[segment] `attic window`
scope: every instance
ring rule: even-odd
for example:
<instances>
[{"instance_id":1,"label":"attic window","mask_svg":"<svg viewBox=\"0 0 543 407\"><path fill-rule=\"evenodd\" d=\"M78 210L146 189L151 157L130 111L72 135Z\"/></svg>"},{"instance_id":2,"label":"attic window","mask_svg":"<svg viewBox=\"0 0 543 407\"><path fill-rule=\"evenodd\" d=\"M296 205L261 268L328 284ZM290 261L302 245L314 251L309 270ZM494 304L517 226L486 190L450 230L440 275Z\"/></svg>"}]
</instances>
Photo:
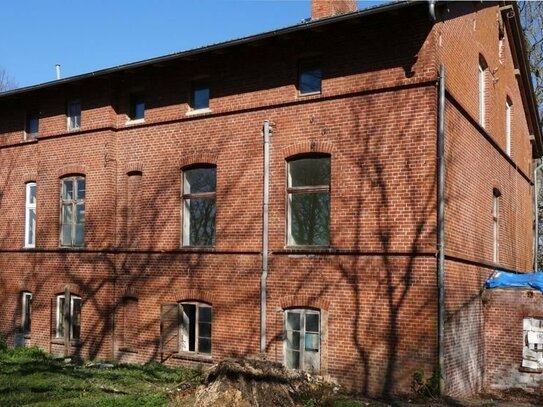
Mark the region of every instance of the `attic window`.
<instances>
[{"instance_id":1,"label":"attic window","mask_svg":"<svg viewBox=\"0 0 543 407\"><path fill-rule=\"evenodd\" d=\"M303 95L321 93L322 81L322 71L320 65L317 61L312 60L306 61L308 60L300 62L299 68L298 85L299 94Z\"/></svg>"},{"instance_id":2,"label":"attic window","mask_svg":"<svg viewBox=\"0 0 543 407\"><path fill-rule=\"evenodd\" d=\"M143 120L145 111L145 102L143 93L134 93L130 95L130 103L129 120Z\"/></svg>"},{"instance_id":3,"label":"attic window","mask_svg":"<svg viewBox=\"0 0 543 407\"><path fill-rule=\"evenodd\" d=\"M191 97L191 106L193 110L209 109L210 88L206 83L195 83L192 88Z\"/></svg>"}]
</instances>

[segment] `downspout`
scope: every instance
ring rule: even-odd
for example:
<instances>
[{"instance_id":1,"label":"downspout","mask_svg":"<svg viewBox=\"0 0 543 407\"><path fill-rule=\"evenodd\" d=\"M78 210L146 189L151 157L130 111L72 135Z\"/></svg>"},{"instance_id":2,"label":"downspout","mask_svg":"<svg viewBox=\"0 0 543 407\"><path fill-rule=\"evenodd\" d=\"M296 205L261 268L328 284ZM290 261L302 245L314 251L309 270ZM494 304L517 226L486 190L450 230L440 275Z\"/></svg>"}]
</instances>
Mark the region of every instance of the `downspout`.
<instances>
[{"instance_id":1,"label":"downspout","mask_svg":"<svg viewBox=\"0 0 543 407\"><path fill-rule=\"evenodd\" d=\"M440 394L444 394L445 387L444 344L445 310L444 295L445 241L444 227L445 203L445 195L444 191L445 181L445 138L444 125L445 103L445 66L441 64L439 70L438 120L437 137L437 162L438 166L437 193L438 204L437 219L437 277L438 299L438 360L439 390Z\"/></svg>"},{"instance_id":2,"label":"downspout","mask_svg":"<svg viewBox=\"0 0 543 407\"><path fill-rule=\"evenodd\" d=\"M269 184L270 162L270 125L269 120L265 120L263 126L264 147L263 180L263 207L262 230L262 268L261 273L260 296L260 351L263 356L266 352L266 327L267 315L266 311L267 301L267 285L268 263L268 227L269 223L268 219L269 199Z\"/></svg>"},{"instance_id":3,"label":"downspout","mask_svg":"<svg viewBox=\"0 0 543 407\"><path fill-rule=\"evenodd\" d=\"M543 169L543 162L539 162L541 163L535 168L533 172L534 194L534 201L535 223L535 228L534 251L534 272L538 272L538 264L539 242L539 211L538 207L539 203L538 195L539 195L538 189L537 174L542 167Z\"/></svg>"}]
</instances>

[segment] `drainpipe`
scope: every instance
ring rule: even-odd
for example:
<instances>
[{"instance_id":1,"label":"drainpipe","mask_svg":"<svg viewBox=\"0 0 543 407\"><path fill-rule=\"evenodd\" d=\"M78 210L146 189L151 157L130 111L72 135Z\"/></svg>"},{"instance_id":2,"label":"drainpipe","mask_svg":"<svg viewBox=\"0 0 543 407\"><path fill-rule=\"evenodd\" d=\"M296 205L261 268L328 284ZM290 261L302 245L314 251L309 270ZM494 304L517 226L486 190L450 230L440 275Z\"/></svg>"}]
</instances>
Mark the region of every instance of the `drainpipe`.
<instances>
[{"instance_id":1,"label":"drainpipe","mask_svg":"<svg viewBox=\"0 0 543 407\"><path fill-rule=\"evenodd\" d=\"M271 133L269 120L265 120L263 125L264 149L264 166L263 170L264 174L263 187L263 203L262 236L262 266L261 275L260 298L260 322L261 326L260 333L260 351L263 356L266 352L266 324L267 286L266 288L268 269L268 227L269 189L270 157L270 139Z\"/></svg>"},{"instance_id":2,"label":"drainpipe","mask_svg":"<svg viewBox=\"0 0 543 407\"><path fill-rule=\"evenodd\" d=\"M534 200L535 222L535 228L534 251L534 272L538 272L538 264L539 242L539 212L538 207L539 203L538 197L539 193L538 189L537 174L542 167L543 169L543 161L533 170L534 194Z\"/></svg>"},{"instance_id":3,"label":"drainpipe","mask_svg":"<svg viewBox=\"0 0 543 407\"><path fill-rule=\"evenodd\" d=\"M437 135L437 160L438 168L437 191L438 206L437 219L437 248L438 252L437 265L438 307L438 372L440 380L439 385L440 394L443 394L445 389L444 345L445 306L444 297L445 240L444 229L445 199L444 193L445 179L445 141L444 124L445 102L445 66L441 64L439 70L438 122Z\"/></svg>"}]
</instances>

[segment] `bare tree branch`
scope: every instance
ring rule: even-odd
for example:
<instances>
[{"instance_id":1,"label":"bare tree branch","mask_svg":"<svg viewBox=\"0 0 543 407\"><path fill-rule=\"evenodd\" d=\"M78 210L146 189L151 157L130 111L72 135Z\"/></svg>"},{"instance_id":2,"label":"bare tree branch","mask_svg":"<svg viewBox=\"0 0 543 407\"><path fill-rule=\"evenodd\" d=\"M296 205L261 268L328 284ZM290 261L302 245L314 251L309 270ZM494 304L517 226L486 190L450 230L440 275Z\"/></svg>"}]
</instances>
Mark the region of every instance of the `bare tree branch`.
<instances>
[{"instance_id":1,"label":"bare tree branch","mask_svg":"<svg viewBox=\"0 0 543 407\"><path fill-rule=\"evenodd\" d=\"M10 76L4 68L0 67L0 93L6 91L11 90L17 87L17 85L13 78Z\"/></svg>"}]
</instances>

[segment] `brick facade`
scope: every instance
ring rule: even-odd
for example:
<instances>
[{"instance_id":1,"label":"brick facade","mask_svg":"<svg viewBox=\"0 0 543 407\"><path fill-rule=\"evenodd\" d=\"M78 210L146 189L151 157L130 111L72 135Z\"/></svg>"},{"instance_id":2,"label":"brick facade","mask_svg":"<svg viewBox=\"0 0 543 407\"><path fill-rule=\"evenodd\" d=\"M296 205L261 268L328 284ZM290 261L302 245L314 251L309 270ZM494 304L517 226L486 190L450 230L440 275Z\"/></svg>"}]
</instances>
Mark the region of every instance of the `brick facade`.
<instances>
[{"instance_id":1,"label":"brick facade","mask_svg":"<svg viewBox=\"0 0 543 407\"><path fill-rule=\"evenodd\" d=\"M80 341L72 341L70 352L86 357L138 362L157 360L172 364L207 365L227 356L258 355L260 335L260 279L262 258L263 122L271 121L269 257L266 357L284 362L284 310L291 308L317 309L321 316L320 369L350 389L370 395L409 392L414 371L423 369L429 376L435 367L437 351L436 222L436 138L438 65L447 65L446 150L447 163L446 198L446 370L448 394L470 394L482 388L483 355L481 283L497 264L492 263L492 190L499 187L502 198L500 217L500 266L517 272L531 269L531 151L526 119L510 53L505 52L499 80L489 95L487 131L476 124L474 83L480 50L492 68L499 48L496 27L497 4L451 5L436 24L429 19L427 5L420 3L393 13L384 12L262 38L163 61L0 96L0 299L3 309L0 327L12 344L21 336L21 292L32 292L32 333L24 342L58 353L65 351L62 339L54 338L56 298L66 287L82 299ZM286 162L297 155L318 153L330 155L330 243L328 248L286 246ZM196 164L216 165L216 242L212 248L182 247L182 172ZM160 331L161 304L189 301L213 306L212 354L161 354ZM84 248L59 248L60 179L70 174L86 177ZM321 94L300 95L296 87L299 62L309 58L319 62L323 74ZM37 228L35 249L24 248L25 182L37 183ZM503 154L502 107L506 93L514 105L512 157ZM192 82L204 78L210 86L209 110L198 114L189 108ZM137 91L145 94L145 121L127 122L130 94ZM82 101L81 129L66 132L66 102L75 99ZM24 142L25 111L40 111L39 138ZM477 21L477 41L470 31L474 17ZM457 55L466 54L461 65Z\"/></svg>"}]
</instances>

